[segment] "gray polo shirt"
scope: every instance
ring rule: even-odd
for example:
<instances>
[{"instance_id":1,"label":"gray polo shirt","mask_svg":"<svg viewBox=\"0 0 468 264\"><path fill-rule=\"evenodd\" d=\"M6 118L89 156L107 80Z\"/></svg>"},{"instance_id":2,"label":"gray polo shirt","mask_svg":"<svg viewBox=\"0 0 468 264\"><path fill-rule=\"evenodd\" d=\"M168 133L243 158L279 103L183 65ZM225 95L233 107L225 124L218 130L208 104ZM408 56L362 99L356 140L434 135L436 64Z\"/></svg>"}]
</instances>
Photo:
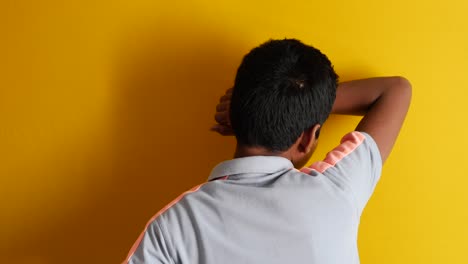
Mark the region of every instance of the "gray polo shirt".
<instances>
[{"instance_id":1,"label":"gray polo shirt","mask_svg":"<svg viewBox=\"0 0 468 264\"><path fill-rule=\"evenodd\" d=\"M316 162L311 166L297 171L288 159L275 156L255 156L235 159L222 162L213 169L207 182L195 187L181 195L157 213L150 221L130 251L124 263L138 264L143 263L239 264L244 263L337 263L359 263L357 238L360 216L380 177L382 163L379 151L374 140L366 133L354 131L343 137L339 146L329 152L323 161Z\"/></svg>"}]
</instances>

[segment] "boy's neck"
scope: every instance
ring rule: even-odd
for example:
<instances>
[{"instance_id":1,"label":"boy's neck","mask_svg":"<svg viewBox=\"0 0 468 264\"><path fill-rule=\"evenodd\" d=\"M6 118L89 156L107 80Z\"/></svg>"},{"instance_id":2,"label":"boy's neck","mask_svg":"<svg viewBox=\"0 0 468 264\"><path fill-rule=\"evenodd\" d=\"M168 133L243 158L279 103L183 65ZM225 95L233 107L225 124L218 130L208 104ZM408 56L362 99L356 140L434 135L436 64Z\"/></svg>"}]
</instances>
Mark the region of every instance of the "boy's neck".
<instances>
[{"instance_id":1,"label":"boy's neck","mask_svg":"<svg viewBox=\"0 0 468 264\"><path fill-rule=\"evenodd\" d=\"M244 146L237 144L235 153L234 154L234 158L248 157L251 156L277 156L286 157L286 153L282 152L274 152L266 149L262 147L258 147Z\"/></svg>"}]
</instances>

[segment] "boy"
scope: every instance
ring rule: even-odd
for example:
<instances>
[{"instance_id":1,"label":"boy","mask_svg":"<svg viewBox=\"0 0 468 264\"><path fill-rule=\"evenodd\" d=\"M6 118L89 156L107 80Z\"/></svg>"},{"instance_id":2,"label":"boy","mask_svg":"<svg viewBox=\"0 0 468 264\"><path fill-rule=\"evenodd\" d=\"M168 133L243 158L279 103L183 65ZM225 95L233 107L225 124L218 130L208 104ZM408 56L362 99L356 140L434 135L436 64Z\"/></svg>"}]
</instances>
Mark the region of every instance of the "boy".
<instances>
[{"instance_id":1,"label":"boy","mask_svg":"<svg viewBox=\"0 0 468 264\"><path fill-rule=\"evenodd\" d=\"M129 253L125 263L202 263L207 264L250 263L359 263L357 236L360 216L380 177L382 165L390 153L406 115L411 100L411 85L402 77L375 78L338 83L338 78L328 58L318 50L295 39L270 40L251 51L244 58L237 72L234 88L228 90L217 105L215 118L218 123L211 129L223 135L235 135L237 143L234 159L222 162L213 169L206 183L197 186L178 197L154 216ZM340 145L328 153L324 160L303 169L317 145L321 127L330 113L364 116L354 131L344 136Z\"/></svg>"}]
</instances>

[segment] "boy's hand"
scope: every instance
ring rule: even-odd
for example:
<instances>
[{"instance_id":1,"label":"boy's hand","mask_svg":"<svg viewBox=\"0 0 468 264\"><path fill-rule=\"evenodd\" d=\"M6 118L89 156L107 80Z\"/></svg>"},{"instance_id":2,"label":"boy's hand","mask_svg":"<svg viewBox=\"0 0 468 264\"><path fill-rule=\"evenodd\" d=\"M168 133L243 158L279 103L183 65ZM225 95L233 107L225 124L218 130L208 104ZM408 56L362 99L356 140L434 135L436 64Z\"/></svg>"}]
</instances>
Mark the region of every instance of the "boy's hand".
<instances>
[{"instance_id":1,"label":"boy's hand","mask_svg":"<svg viewBox=\"0 0 468 264\"><path fill-rule=\"evenodd\" d=\"M230 102L232 94L233 88L229 88L231 89L226 90L225 95L221 96L218 104L216 107L215 121L216 119L217 124L211 127L210 130L213 131L217 132L222 135L226 136L230 136L234 135L233 131L231 127L229 116Z\"/></svg>"}]
</instances>

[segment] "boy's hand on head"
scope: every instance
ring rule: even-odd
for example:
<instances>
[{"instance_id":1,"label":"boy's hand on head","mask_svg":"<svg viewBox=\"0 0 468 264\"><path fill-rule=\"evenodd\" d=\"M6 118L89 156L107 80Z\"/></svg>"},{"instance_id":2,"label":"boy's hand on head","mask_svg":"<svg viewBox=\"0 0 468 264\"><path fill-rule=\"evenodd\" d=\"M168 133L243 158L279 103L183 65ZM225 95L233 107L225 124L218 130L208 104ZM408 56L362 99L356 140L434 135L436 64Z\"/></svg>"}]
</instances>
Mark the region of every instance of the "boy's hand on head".
<instances>
[{"instance_id":1,"label":"boy's hand on head","mask_svg":"<svg viewBox=\"0 0 468 264\"><path fill-rule=\"evenodd\" d=\"M234 135L233 131L231 127L229 116L230 102L232 94L233 88L229 88L231 89L226 90L225 95L221 96L218 104L216 107L215 121L216 119L217 124L211 127L210 130L213 131L217 132L222 135L226 136L230 136Z\"/></svg>"}]
</instances>

